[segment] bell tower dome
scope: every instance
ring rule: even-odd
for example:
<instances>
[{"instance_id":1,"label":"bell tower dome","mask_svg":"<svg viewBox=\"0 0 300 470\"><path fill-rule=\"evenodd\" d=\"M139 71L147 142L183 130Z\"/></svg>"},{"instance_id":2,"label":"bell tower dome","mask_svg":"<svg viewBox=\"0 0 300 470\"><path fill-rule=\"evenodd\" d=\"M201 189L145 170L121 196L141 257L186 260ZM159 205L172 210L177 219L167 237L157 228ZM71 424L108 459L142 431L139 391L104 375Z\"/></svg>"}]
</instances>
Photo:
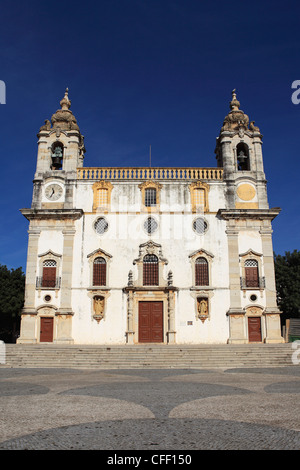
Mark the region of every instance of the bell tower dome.
<instances>
[{"instance_id":1,"label":"bell tower dome","mask_svg":"<svg viewBox=\"0 0 300 470\"><path fill-rule=\"evenodd\" d=\"M225 118L217 141L215 150L218 166L224 168L224 178L227 188L226 194L227 208L246 209L269 209L266 188L266 180L263 166L262 147L262 136L254 121L249 122L249 117L240 108L240 103L237 98L235 88L232 93L232 99L230 102L230 111Z\"/></svg>"},{"instance_id":2,"label":"bell tower dome","mask_svg":"<svg viewBox=\"0 0 300 470\"><path fill-rule=\"evenodd\" d=\"M76 171L76 168L83 166L83 160L85 151L84 144L84 138L81 133L75 117L70 109L71 105L68 94L68 87L60 103L61 108L56 111L52 116L51 121L46 120L44 125L40 129L38 135L38 153L36 173L36 178L50 171L56 171L61 170L68 174Z\"/></svg>"},{"instance_id":3,"label":"bell tower dome","mask_svg":"<svg viewBox=\"0 0 300 470\"><path fill-rule=\"evenodd\" d=\"M42 190L47 181L59 179L67 189L76 178L77 168L82 167L85 153L84 138L81 133L75 117L70 109L71 105L67 87L64 96L60 102L60 108L51 116L51 121L47 119L40 129L37 135L38 139L38 146L36 172L34 178L34 187L32 205L33 208L41 208ZM66 191L66 198L65 203L71 207L72 203L71 191Z\"/></svg>"}]
</instances>

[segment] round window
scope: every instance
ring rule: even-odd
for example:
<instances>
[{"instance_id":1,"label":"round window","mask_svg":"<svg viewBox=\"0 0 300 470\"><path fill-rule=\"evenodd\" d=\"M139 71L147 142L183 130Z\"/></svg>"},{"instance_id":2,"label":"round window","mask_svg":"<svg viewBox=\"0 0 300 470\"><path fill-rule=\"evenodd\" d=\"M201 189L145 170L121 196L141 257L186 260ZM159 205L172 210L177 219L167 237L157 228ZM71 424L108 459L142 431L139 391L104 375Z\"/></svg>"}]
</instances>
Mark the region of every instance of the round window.
<instances>
[{"instance_id":1,"label":"round window","mask_svg":"<svg viewBox=\"0 0 300 470\"><path fill-rule=\"evenodd\" d=\"M45 301L47 302L51 301L51 296L50 295L46 295L44 298Z\"/></svg>"},{"instance_id":2,"label":"round window","mask_svg":"<svg viewBox=\"0 0 300 470\"><path fill-rule=\"evenodd\" d=\"M206 231L208 226L207 223L204 218L199 217L193 221L193 227L194 231L198 234L202 234Z\"/></svg>"},{"instance_id":3,"label":"round window","mask_svg":"<svg viewBox=\"0 0 300 470\"><path fill-rule=\"evenodd\" d=\"M250 300L254 302L257 300L257 296L254 294L253 293L250 297Z\"/></svg>"},{"instance_id":4,"label":"round window","mask_svg":"<svg viewBox=\"0 0 300 470\"><path fill-rule=\"evenodd\" d=\"M94 226L96 233L101 234L102 234L108 230L108 223L104 217L102 217L98 219L97 220L94 225Z\"/></svg>"},{"instance_id":5,"label":"round window","mask_svg":"<svg viewBox=\"0 0 300 470\"><path fill-rule=\"evenodd\" d=\"M158 224L156 220L152 217L148 217L144 223L144 228L147 233L150 234L154 233L157 229L158 228Z\"/></svg>"}]
</instances>

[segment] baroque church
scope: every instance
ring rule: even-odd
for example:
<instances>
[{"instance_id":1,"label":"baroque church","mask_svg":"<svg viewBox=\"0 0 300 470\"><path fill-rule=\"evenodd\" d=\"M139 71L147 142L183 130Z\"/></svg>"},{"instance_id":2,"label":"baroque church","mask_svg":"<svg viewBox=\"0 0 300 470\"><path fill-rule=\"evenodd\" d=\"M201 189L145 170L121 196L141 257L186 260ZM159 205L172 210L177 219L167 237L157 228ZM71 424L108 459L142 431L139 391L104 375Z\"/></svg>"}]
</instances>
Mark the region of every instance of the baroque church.
<instances>
[{"instance_id":1,"label":"baroque church","mask_svg":"<svg viewBox=\"0 0 300 470\"><path fill-rule=\"evenodd\" d=\"M31 208L21 209L21 213L29 221L25 300L18 343L95 344L136 344L153 343L172 344L279 343L284 341L281 335L280 312L277 307L272 242L272 221L280 212L280 208L269 208L262 152L262 136L260 130L241 109L234 89L229 110L216 140L216 166L211 168L174 167L84 167L85 145L66 90L59 108L39 130L36 171L34 176Z\"/></svg>"}]
</instances>

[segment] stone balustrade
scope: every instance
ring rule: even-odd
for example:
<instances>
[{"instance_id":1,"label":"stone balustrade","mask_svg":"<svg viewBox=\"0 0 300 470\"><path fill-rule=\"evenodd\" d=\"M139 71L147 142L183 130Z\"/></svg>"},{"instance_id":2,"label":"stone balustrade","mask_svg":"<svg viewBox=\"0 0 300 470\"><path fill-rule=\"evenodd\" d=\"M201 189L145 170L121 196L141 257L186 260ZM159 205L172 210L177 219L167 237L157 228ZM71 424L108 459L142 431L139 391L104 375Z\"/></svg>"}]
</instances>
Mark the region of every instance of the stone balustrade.
<instances>
[{"instance_id":1,"label":"stone balustrade","mask_svg":"<svg viewBox=\"0 0 300 470\"><path fill-rule=\"evenodd\" d=\"M151 180L223 180L223 168L208 168L160 167L129 167L125 168L119 167L96 167L84 168L77 168L77 179L82 180Z\"/></svg>"}]
</instances>

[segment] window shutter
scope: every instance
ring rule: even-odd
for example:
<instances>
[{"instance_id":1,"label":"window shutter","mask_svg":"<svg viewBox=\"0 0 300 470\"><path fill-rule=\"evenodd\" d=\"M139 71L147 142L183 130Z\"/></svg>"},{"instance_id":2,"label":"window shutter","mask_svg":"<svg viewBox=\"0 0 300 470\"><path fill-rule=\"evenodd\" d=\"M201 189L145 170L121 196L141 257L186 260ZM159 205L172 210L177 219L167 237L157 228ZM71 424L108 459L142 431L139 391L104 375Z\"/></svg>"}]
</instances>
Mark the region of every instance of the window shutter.
<instances>
[{"instance_id":1,"label":"window shutter","mask_svg":"<svg viewBox=\"0 0 300 470\"><path fill-rule=\"evenodd\" d=\"M245 271L246 287L259 287L258 265L258 264L256 260L246 260L245 263Z\"/></svg>"},{"instance_id":2,"label":"window shutter","mask_svg":"<svg viewBox=\"0 0 300 470\"><path fill-rule=\"evenodd\" d=\"M56 284L56 262L53 260L45 260L43 264L43 266L42 287L48 287L55 288Z\"/></svg>"},{"instance_id":3,"label":"window shutter","mask_svg":"<svg viewBox=\"0 0 300 470\"><path fill-rule=\"evenodd\" d=\"M104 258L100 257L99 257L94 260L93 267L93 286L105 286L106 284L106 262Z\"/></svg>"},{"instance_id":4,"label":"window shutter","mask_svg":"<svg viewBox=\"0 0 300 470\"><path fill-rule=\"evenodd\" d=\"M208 263L206 259L201 257L202 258L197 258L195 264L195 285L198 286L209 286L209 282Z\"/></svg>"}]
</instances>

